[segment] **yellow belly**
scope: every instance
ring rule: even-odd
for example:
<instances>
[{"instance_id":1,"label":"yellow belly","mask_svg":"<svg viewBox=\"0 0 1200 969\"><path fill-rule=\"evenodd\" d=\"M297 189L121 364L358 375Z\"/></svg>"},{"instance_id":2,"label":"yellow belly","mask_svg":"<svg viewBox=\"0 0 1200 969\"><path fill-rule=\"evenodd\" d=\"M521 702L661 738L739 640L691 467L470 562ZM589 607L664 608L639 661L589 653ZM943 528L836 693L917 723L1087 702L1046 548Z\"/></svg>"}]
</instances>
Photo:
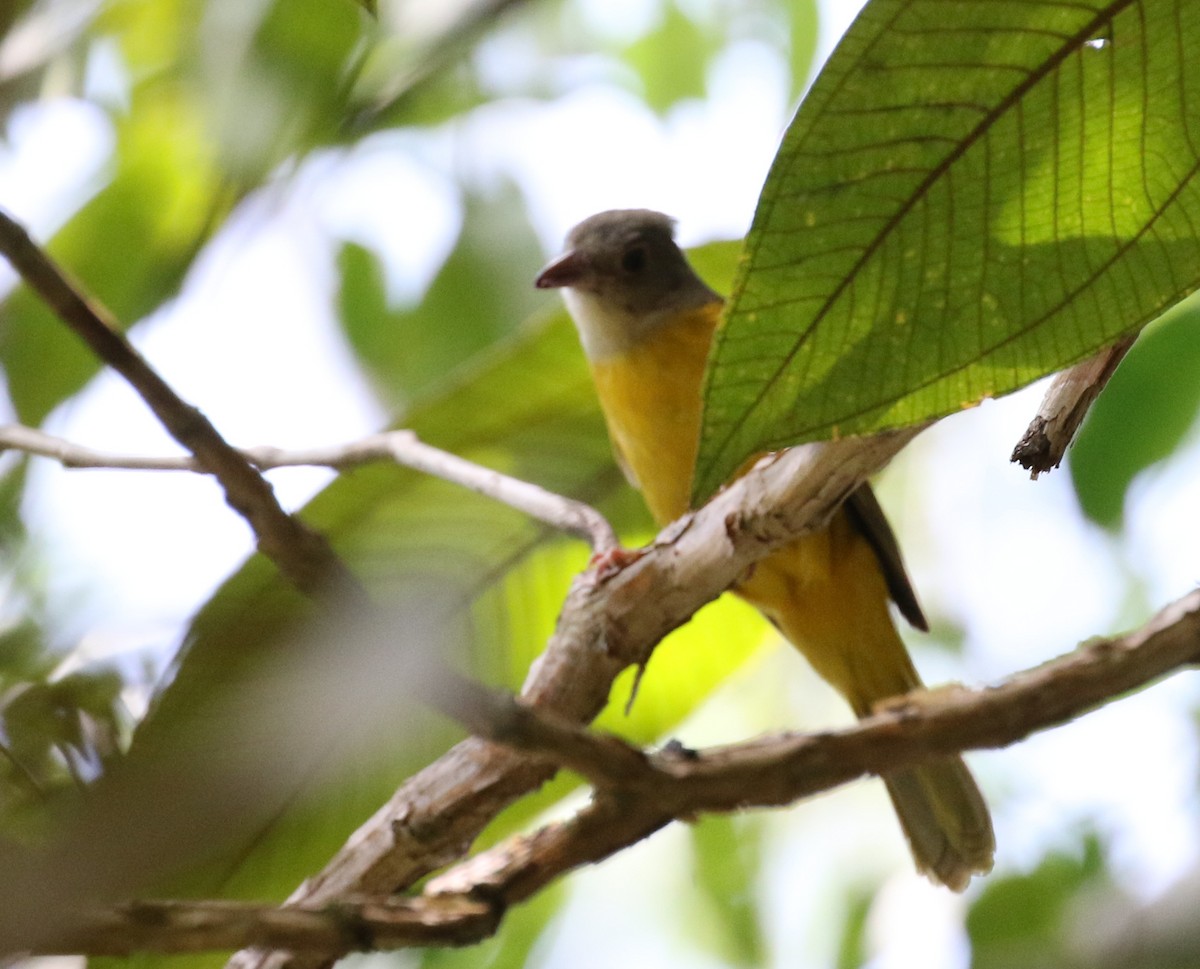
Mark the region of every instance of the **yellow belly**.
<instances>
[{"instance_id":1,"label":"yellow belly","mask_svg":"<svg viewBox=\"0 0 1200 969\"><path fill-rule=\"evenodd\" d=\"M702 405L702 384L708 350L720 309L719 302L690 313L618 356L591 362L593 376L617 456L639 489L656 521L662 526L684 514L689 508L692 474L697 452Z\"/></svg>"},{"instance_id":2,"label":"yellow belly","mask_svg":"<svg viewBox=\"0 0 1200 969\"><path fill-rule=\"evenodd\" d=\"M799 539L758 564L735 591L761 610L803 652L821 676L842 693L860 715L879 699L914 688L919 682L889 615L887 589L873 550L842 512L837 515L827 530ZM721 304L714 303L686 315L617 356L592 362L593 375L617 455L642 493L655 520L662 526L689 510L692 475L698 447L704 368Z\"/></svg>"}]
</instances>

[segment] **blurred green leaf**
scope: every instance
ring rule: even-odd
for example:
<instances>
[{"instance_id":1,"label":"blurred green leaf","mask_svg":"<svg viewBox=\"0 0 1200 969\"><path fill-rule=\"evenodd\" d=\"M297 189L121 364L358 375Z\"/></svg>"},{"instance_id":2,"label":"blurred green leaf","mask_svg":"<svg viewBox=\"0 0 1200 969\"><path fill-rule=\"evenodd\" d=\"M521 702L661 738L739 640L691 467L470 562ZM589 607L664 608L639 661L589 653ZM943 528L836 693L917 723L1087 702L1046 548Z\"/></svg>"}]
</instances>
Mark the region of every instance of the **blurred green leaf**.
<instances>
[{"instance_id":1,"label":"blurred green leaf","mask_svg":"<svg viewBox=\"0 0 1200 969\"><path fill-rule=\"evenodd\" d=\"M45 761L50 758L54 746L66 740L64 729L58 718L51 686L46 683L27 683L4 706L4 730L12 754L34 774L45 773Z\"/></svg>"},{"instance_id":2,"label":"blurred green leaf","mask_svg":"<svg viewBox=\"0 0 1200 969\"><path fill-rule=\"evenodd\" d=\"M792 98L799 97L805 89L809 78L815 66L820 25L819 20L819 7L816 0L793 0L788 6L790 31L789 36L789 66L792 79Z\"/></svg>"},{"instance_id":3,"label":"blurred green leaf","mask_svg":"<svg viewBox=\"0 0 1200 969\"><path fill-rule=\"evenodd\" d=\"M336 140L362 57L369 48L376 27L357 3L326 0L273 0L252 6L233 0L211 0L203 5L180 0L117 0L107 6L100 22L116 39L139 89L172 87L187 107L189 117L201 118L206 144L227 180L244 188L262 183L280 163Z\"/></svg>"},{"instance_id":4,"label":"blurred green leaf","mask_svg":"<svg viewBox=\"0 0 1200 969\"><path fill-rule=\"evenodd\" d=\"M86 292L108 307L124 327L133 324L174 294L193 256L227 207L210 154L193 107L175 91L155 90L140 93L131 115L118 124L118 155L114 177L49 241L48 251L69 274L79 279ZM97 359L28 288L21 286L0 305L0 359L5 369L9 393L22 423L38 425L51 409L79 390L100 368Z\"/></svg>"},{"instance_id":5,"label":"blurred green leaf","mask_svg":"<svg viewBox=\"0 0 1200 969\"><path fill-rule=\"evenodd\" d=\"M706 89L706 71L710 58L721 47L721 37L705 30L670 1L664 5L663 18L654 30L640 38L624 51L624 59L636 72L641 81L643 98L650 107L661 114L683 99L703 97Z\"/></svg>"},{"instance_id":6,"label":"blurred green leaf","mask_svg":"<svg viewBox=\"0 0 1200 969\"><path fill-rule=\"evenodd\" d=\"M405 69L412 55L407 46L396 42L395 38L384 38L365 53L364 60L352 98L350 113L344 125L344 131L358 135L397 128L431 128L458 119L491 100L481 89L477 73L470 63L454 63L414 82L412 87L394 101L386 100L393 91L396 71Z\"/></svg>"},{"instance_id":7,"label":"blurred green leaf","mask_svg":"<svg viewBox=\"0 0 1200 969\"><path fill-rule=\"evenodd\" d=\"M411 409L405 422L427 442L550 487L596 499L616 485L601 422L572 331L564 317L529 328L465 372L443 391ZM514 511L452 485L393 465L365 467L338 479L307 506L303 516L326 534L382 604L406 593L414 582L444 582L472 597L482 594L548 537L545 529ZM458 733L426 727L424 737L381 735L378 749L363 752L355 764L329 765L338 776L321 780L281 805L259 805L260 823L225 862L216 862L198 889L255 897L279 897L327 859L347 835L389 796L402 779L451 742ZM196 617L173 682L136 738L129 757L169 745L180 728L205 721L205 710L252 677L265 663L285 657L303 628L313 621L313 609L257 556L226 582ZM396 682L397 701L408 706L405 683Z\"/></svg>"},{"instance_id":8,"label":"blurred green leaf","mask_svg":"<svg viewBox=\"0 0 1200 969\"><path fill-rule=\"evenodd\" d=\"M26 14L32 4L32 0L11 0L11 2L0 8L0 36L6 35L20 17Z\"/></svg>"},{"instance_id":9,"label":"blurred green leaf","mask_svg":"<svg viewBox=\"0 0 1200 969\"><path fill-rule=\"evenodd\" d=\"M1200 159L1191 130L1190 92L1200 81L1196 62L1184 53L1200 45L1200 18L1180 16L1178 0L1120 0L1063 6L998 0L982 5L903 0L870 0L830 59L789 127L760 199L735 293L710 364L695 494L706 497L752 453L815 438L870 432L956 412L1083 358L1160 314L1200 283L1200 245L1192 213L1200 209Z\"/></svg>"},{"instance_id":10,"label":"blurred green leaf","mask_svg":"<svg viewBox=\"0 0 1200 969\"><path fill-rule=\"evenodd\" d=\"M100 6L97 17L96 34L115 41L135 82L149 81L160 84L178 81L187 67L193 63L189 49L200 34L200 27L206 6L185 0L110 0Z\"/></svg>"},{"instance_id":11,"label":"blurred green leaf","mask_svg":"<svg viewBox=\"0 0 1200 969\"><path fill-rule=\"evenodd\" d=\"M529 267L538 265L542 255L515 191L509 187L488 198L466 195L463 228L453 250L418 305L394 311L387 306L383 268L371 252L354 243L343 244L338 257L341 281L338 297L339 315L350 343L371 376L379 394L392 410L398 410L487 346L513 331L517 321L527 318L544 299L530 284Z\"/></svg>"},{"instance_id":12,"label":"blurred green leaf","mask_svg":"<svg viewBox=\"0 0 1200 969\"><path fill-rule=\"evenodd\" d=\"M0 726L9 752L27 778L34 779L43 791L68 779L61 758L71 757L98 767L100 759L114 752L118 727L118 709L122 680L115 671L102 669L76 672L57 680L33 679L8 687L0 716Z\"/></svg>"},{"instance_id":13,"label":"blurred green leaf","mask_svg":"<svg viewBox=\"0 0 1200 969\"><path fill-rule=\"evenodd\" d=\"M0 692L4 691L13 683L33 679L42 679L49 672L50 664L46 656L41 629L31 619L25 619L0 630Z\"/></svg>"},{"instance_id":14,"label":"blurred green leaf","mask_svg":"<svg viewBox=\"0 0 1200 969\"><path fill-rule=\"evenodd\" d=\"M344 118L343 131L360 134L389 127L440 123L485 100L475 70L464 56L514 9L523 5L526 0L484 0L458 6L450 22L428 21L440 25L432 30L411 32L418 36L385 36L364 53L356 89L353 94L354 107Z\"/></svg>"},{"instance_id":15,"label":"blurred green leaf","mask_svg":"<svg viewBox=\"0 0 1200 969\"><path fill-rule=\"evenodd\" d=\"M14 110L44 95L49 78L64 93L76 94L83 85L83 64L87 34L97 10L75 10L71 17L45 3L35 3L31 0L8 0L0 5L0 42L6 43L7 49L0 72L0 125L7 125Z\"/></svg>"},{"instance_id":16,"label":"blurred green leaf","mask_svg":"<svg viewBox=\"0 0 1200 969\"><path fill-rule=\"evenodd\" d=\"M699 275L718 293L728 293L733 283L734 275L739 263L741 245L736 241L721 241L688 250L688 259Z\"/></svg>"},{"instance_id":17,"label":"blurred green leaf","mask_svg":"<svg viewBox=\"0 0 1200 969\"><path fill-rule=\"evenodd\" d=\"M709 815L690 825L694 883L704 902L705 913L696 928L708 942L702 947L707 951L714 950L732 965L750 967L761 966L766 962L767 949L764 938L757 887L763 859L763 825L761 816Z\"/></svg>"},{"instance_id":18,"label":"blurred green leaf","mask_svg":"<svg viewBox=\"0 0 1200 969\"><path fill-rule=\"evenodd\" d=\"M245 110L260 100L263 111L254 113L272 122L268 131L259 134L263 161L274 162L333 139L340 128L366 37L364 20L351 3L322 0L274 0L255 37L246 68L239 77L245 86L236 95L242 100L241 111L225 111L222 116L228 121L227 136L241 139L245 134L234 129L246 125Z\"/></svg>"},{"instance_id":19,"label":"blurred green leaf","mask_svg":"<svg viewBox=\"0 0 1200 969\"><path fill-rule=\"evenodd\" d=\"M1200 371L1200 303L1192 299L1144 331L1093 406L1068 457L1071 478L1085 515L1107 528L1118 528L1121 522L1126 493L1137 474L1171 455L1195 423L1200 406L1200 381L1194 378Z\"/></svg>"},{"instance_id":20,"label":"blurred green leaf","mask_svg":"<svg viewBox=\"0 0 1200 969\"><path fill-rule=\"evenodd\" d=\"M859 890L851 893L847 901L845 918L842 927L842 932L837 954L836 969L859 969L866 964L868 954L866 937L868 920L875 896L874 890Z\"/></svg>"},{"instance_id":21,"label":"blurred green leaf","mask_svg":"<svg viewBox=\"0 0 1200 969\"><path fill-rule=\"evenodd\" d=\"M1065 958L1063 929L1067 922L1065 916L1075 897L1083 888L1103 885L1107 880L1101 848L1096 836L1087 836L1079 855L1050 854L1028 875L993 876L984 882L983 889L967 915L966 926L973 950L972 969L1047 969L1070 966L1072 960Z\"/></svg>"}]
</instances>

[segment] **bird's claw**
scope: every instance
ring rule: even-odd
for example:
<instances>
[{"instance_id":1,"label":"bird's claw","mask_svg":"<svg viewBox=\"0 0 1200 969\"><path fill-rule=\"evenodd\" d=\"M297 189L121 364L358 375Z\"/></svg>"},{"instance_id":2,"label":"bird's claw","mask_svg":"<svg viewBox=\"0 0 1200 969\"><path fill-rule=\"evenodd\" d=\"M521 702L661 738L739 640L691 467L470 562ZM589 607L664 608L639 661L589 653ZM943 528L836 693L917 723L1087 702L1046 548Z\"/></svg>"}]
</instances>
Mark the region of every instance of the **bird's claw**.
<instances>
[{"instance_id":1,"label":"bird's claw","mask_svg":"<svg viewBox=\"0 0 1200 969\"><path fill-rule=\"evenodd\" d=\"M619 572L638 561L645 553L645 549L631 549L618 546L593 554L589 562L589 568L593 570L597 582L604 582L618 574Z\"/></svg>"}]
</instances>

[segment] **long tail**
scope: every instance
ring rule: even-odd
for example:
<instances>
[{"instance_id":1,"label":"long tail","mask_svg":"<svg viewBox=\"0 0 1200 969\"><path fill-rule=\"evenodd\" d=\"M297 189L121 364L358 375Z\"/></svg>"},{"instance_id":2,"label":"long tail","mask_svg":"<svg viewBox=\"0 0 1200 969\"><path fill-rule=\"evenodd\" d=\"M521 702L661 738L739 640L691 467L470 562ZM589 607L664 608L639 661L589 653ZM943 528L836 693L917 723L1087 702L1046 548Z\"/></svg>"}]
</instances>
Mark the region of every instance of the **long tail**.
<instances>
[{"instance_id":1,"label":"long tail","mask_svg":"<svg viewBox=\"0 0 1200 969\"><path fill-rule=\"evenodd\" d=\"M964 891L972 875L986 873L992 869L995 844L990 815L975 781L960 757L887 776L885 783L918 869L932 879L956 891Z\"/></svg>"},{"instance_id":2,"label":"long tail","mask_svg":"<svg viewBox=\"0 0 1200 969\"><path fill-rule=\"evenodd\" d=\"M754 573L739 585L737 592L761 610L808 659L816 671L845 697L858 717L869 716L878 702L920 688L921 682L887 610L888 591L873 550L841 514L827 530L802 539L759 563ZM975 781L961 758L950 758L883 777L919 871L956 891L964 890L972 875L989 872L992 866L995 844L990 814Z\"/></svg>"}]
</instances>

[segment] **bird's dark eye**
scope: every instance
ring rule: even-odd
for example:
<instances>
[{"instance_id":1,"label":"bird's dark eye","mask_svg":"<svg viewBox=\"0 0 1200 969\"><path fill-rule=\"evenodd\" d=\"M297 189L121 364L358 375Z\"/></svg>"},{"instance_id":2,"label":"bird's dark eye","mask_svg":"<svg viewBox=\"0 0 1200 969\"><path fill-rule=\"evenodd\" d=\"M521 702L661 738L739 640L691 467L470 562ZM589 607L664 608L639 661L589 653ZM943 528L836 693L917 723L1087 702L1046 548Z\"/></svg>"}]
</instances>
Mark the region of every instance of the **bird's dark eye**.
<instances>
[{"instance_id":1,"label":"bird's dark eye","mask_svg":"<svg viewBox=\"0 0 1200 969\"><path fill-rule=\"evenodd\" d=\"M621 264L624 271L631 273L640 273L645 267L647 260L647 254L644 247L638 246L626 251L622 258Z\"/></svg>"}]
</instances>

